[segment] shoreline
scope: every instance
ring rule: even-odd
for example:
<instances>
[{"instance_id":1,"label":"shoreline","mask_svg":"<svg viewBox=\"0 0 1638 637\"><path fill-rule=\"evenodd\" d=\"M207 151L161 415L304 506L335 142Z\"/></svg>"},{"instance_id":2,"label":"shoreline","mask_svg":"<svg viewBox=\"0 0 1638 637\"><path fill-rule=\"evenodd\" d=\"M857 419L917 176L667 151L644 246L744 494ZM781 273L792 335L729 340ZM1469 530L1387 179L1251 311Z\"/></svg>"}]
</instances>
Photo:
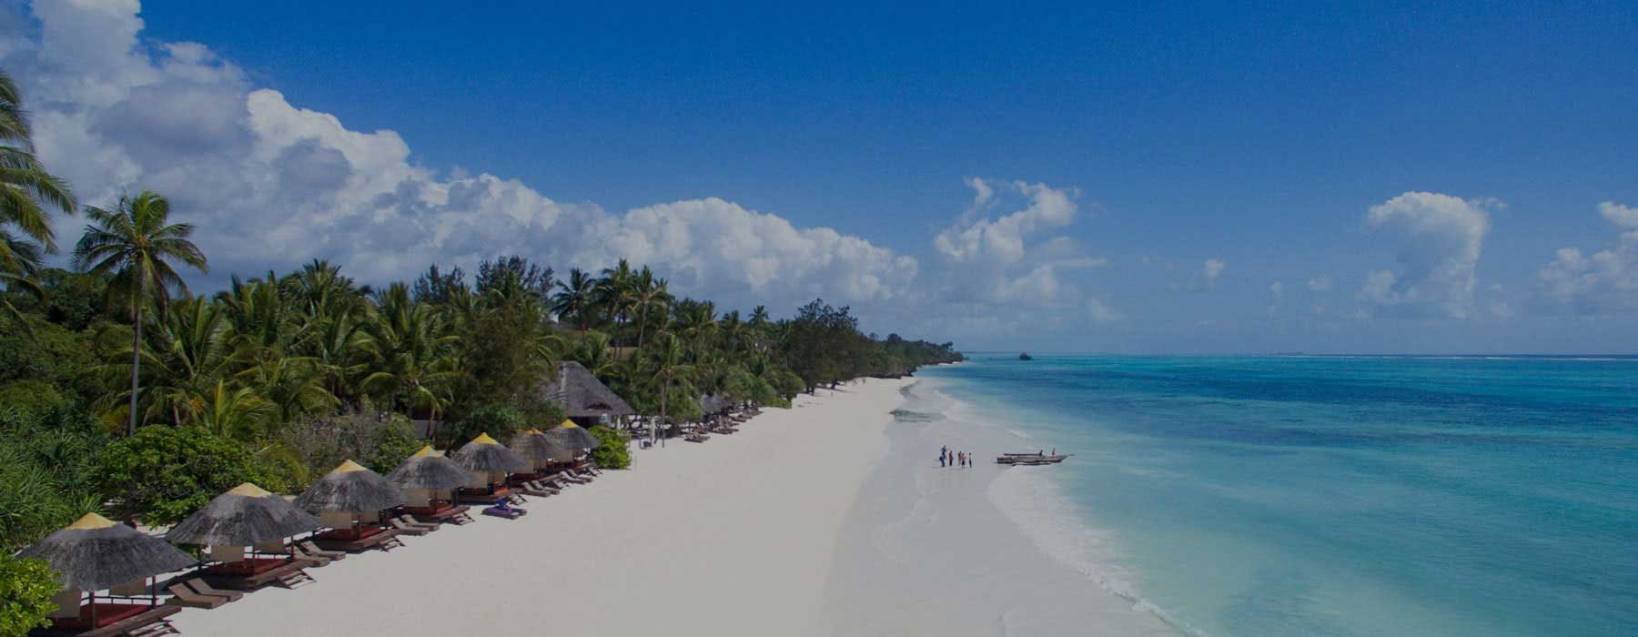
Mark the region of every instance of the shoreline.
<instances>
[{"instance_id":1,"label":"shoreline","mask_svg":"<svg viewBox=\"0 0 1638 637\"><path fill-rule=\"evenodd\" d=\"M1003 467L992 462L995 451L1031 444L1017 432L987 423L964 401L941 392L939 382L921 379L906 388L907 399L888 428L889 453L867 481L842 537L832 577L826 588L825 622L816 634L839 635L928 634L953 635L1185 635L1129 593L1106 559L1078 559L1061 549L1067 546L1078 552L1107 550L1107 543L1084 526L1055 514L1054 486L1043 473L1053 467ZM980 460L971 468L941 468L935 460L939 447L948 444L954 450L977 452Z\"/></svg>"},{"instance_id":2,"label":"shoreline","mask_svg":"<svg viewBox=\"0 0 1638 637\"><path fill-rule=\"evenodd\" d=\"M633 451L633 470L606 472L590 484L523 505L531 514L515 522L479 516L475 523L405 540L404 548L355 554L337 563L309 571L317 582L294 589L266 588L235 603L213 610L183 609L172 621L184 634L247 635L275 633L312 635L395 634L541 634L649 635L673 632L732 634L812 634L844 525L867 479L887 453L889 413L904 400L900 390L915 379L863 379L797 399L789 410L769 409L731 435L715 435L702 445L673 439L663 448Z\"/></svg>"}]
</instances>

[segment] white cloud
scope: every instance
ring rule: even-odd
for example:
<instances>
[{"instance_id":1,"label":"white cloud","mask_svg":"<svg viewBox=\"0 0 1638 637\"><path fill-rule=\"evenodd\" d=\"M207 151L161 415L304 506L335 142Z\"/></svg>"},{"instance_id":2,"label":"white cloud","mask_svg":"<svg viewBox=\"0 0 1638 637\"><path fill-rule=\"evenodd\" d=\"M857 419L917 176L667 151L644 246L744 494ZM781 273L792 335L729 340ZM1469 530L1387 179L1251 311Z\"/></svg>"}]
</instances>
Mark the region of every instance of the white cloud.
<instances>
[{"instance_id":1,"label":"white cloud","mask_svg":"<svg viewBox=\"0 0 1638 637\"><path fill-rule=\"evenodd\" d=\"M1282 305L1284 300L1284 283L1281 281L1275 281L1269 285L1270 301L1267 310L1268 314L1272 315L1276 314Z\"/></svg>"},{"instance_id":2,"label":"white cloud","mask_svg":"<svg viewBox=\"0 0 1638 637\"><path fill-rule=\"evenodd\" d=\"M1227 267L1227 262L1222 259L1213 258L1204 261L1200 269L1184 288L1191 291L1209 291L1215 289L1218 280Z\"/></svg>"},{"instance_id":3,"label":"white cloud","mask_svg":"<svg viewBox=\"0 0 1638 637\"><path fill-rule=\"evenodd\" d=\"M1334 283L1329 275L1320 275L1310 278L1306 283L1307 289L1313 292L1326 292L1332 289Z\"/></svg>"},{"instance_id":4,"label":"white cloud","mask_svg":"<svg viewBox=\"0 0 1638 637\"><path fill-rule=\"evenodd\" d=\"M1614 314L1638 311L1638 209L1613 202L1605 202L1598 205L1599 214L1620 230L1615 247L1585 255L1578 248L1568 247L1558 250L1554 259L1537 273L1539 303L1551 310L1590 315Z\"/></svg>"},{"instance_id":5,"label":"white cloud","mask_svg":"<svg viewBox=\"0 0 1638 637\"><path fill-rule=\"evenodd\" d=\"M595 205L560 203L516 180L481 172L444 174L413 162L409 144L392 130L365 132L350 129L334 115L297 107L278 91L255 87L240 69L201 44L144 40L138 2L73 0L33 5L37 31L24 20L0 21L30 30L0 34L0 62L21 81L35 122L40 155L88 204L107 205L122 193L150 188L170 198L178 218L199 224L198 240L219 272L287 268L317 257L332 260L367 281L412 277L432 261L470 266L487 257L516 252L556 266L603 267L622 257L650 264L673 281L676 291L740 302L791 304L816 296L843 303L878 301L906 295L918 273L916 260L827 228L798 228L782 218L716 198L669 202L614 214ZM1009 249L1008 240L1038 226L1066 223L1074 208L1063 193L1039 185L1017 184L1036 201L1026 215L995 229L982 228L973 256L986 258ZM1053 293L1058 285L1050 269L1008 282L1010 295ZM65 217L58 235L65 245L72 242L84 220ZM975 207L989 204L988 185L977 181Z\"/></svg>"},{"instance_id":6,"label":"white cloud","mask_svg":"<svg viewBox=\"0 0 1638 637\"><path fill-rule=\"evenodd\" d=\"M1408 192L1370 208L1366 223L1373 229L1391 232L1399 239L1397 254L1398 268L1370 272L1358 296L1369 314L1416 317L1437 316L1466 318L1472 306L1477 264L1490 221L1486 208L1497 208L1500 203L1488 200L1467 200L1439 193Z\"/></svg>"},{"instance_id":7,"label":"white cloud","mask_svg":"<svg viewBox=\"0 0 1638 637\"><path fill-rule=\"evenodd\" d=\"M1108 261L1085 254L1071 237L1048 235L1071 224L1077 211L1075 190L1021 181L1000 181L971 178L966 182L975 192L973 206L953 225L936 234L932 242L943 263L940 297L957 302L996 305L1047 307L1073 302L1079 291L1059 277L1062 270L1102 267ZM991 219L986 212L1015 202L1021 207Z\"/></svg>"}]
</instances>

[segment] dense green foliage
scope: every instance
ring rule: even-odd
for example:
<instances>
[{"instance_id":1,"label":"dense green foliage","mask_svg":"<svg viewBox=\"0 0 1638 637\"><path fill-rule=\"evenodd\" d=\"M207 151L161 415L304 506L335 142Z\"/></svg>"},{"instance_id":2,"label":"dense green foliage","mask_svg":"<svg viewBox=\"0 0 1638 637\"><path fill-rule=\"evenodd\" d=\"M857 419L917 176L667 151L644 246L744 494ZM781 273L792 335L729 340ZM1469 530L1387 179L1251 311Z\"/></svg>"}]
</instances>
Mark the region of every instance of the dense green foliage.
<instances>
[{"instance_id":1,"label":"dense green foliage","mask_svg":"<svg viewBox=\"0 0 1638 637\"><path fill-rule=\"evenodd\" d=\"M624 469L630 467L631 461L629 445L629 437L623 432L608 427L596 426L588 430L601 442L601 446L593 450L591 458L599 467L607 469Z\"/></svg>"},{"instance_id":2,"label":"dense green foliage","mask_svg":"<svg viewBox=\"0 0 1638 637\"><path fill-rule=\"evenodd\" d=\"M116 509L123 513L140 515L146 524L165 525L179 521L202 506L213 497L246 481L273 491L282 491L289 487L280 470L269 461L259 458L245 445L199 427L166 427L144 427L137 434L114 442L103 451L97 480L103 493L113 497Z\"/></svg>"},{"instance_id":3,"label":"dense green foliage","mask_svg":"<svg viewBox=\"0 0 1638 637\"><path fill-rule=\"evenodd\" d=\"M95 481L100 453L107 440L102 427L83 410L72 407L60 407L44 411L34 411L0 405L0 553L10 553L72 521L86 512L100 510L101 497Z\"/></svg>"},{"instance_id":4,"label":"dense green foliage","mask_svg":"<svg viewBox=\"0 0 1638 637\"><path fill-rule=\"evenodd\" d=\"M47 625L49 616L56 608L53 597L59 589L54 573L44 561L19 559L0 551L0 637L22 637L33 629Z\"/></svg>"},{"instance_id":5,"label":"dense green foliage","mask_svg":"<svg viewBox=\"0 0 1638 637\"><path fill-rule=\"evenodd\" d=\"M166 198L146 190L121 199L112 208L86 208L87 231L74 249L76 272L43 267L42 255L56 251L48 215L77 208L67 188L32 162L19 97L0 71L0 145L13 154L14 170L0 175L0 233L0 540L7 549L23 546L90 509L160 525L180 519L220 492L246 480L277 491L297 491L347 458L385 473L430 438L448 448L485 431L502 441L521 428L554 426L564 414L543 396L561 361L578 361L644 414L675 420L697 419L707 394L745 405L785 406L799 392L861 375L902 375L921 365L960 358L949 346L862 335L849 310L814 301L789 320L775 320L766 309L720 312L712 302L675 297L655 271L622 261L598 273L572 269L566 278L524 256L504 256L479 263L475 276L435 266L413 281L365 287L322 260L290 272L231 277L227 289L205 296L188 290L182 273L207 267L206 255L189 241L193 226L172 221ZM605 466L628 465L621 432L594 427L611 445L598 453Z\"/></svg>"}]
</instances>

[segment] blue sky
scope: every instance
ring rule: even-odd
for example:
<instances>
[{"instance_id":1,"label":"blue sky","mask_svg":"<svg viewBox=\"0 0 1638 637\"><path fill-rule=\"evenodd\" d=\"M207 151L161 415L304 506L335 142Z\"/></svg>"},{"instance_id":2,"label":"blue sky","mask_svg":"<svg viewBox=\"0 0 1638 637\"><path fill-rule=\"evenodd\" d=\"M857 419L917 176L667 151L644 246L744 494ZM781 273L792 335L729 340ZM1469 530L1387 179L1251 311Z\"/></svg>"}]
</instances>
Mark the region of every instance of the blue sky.
<instances>
[{"instance_id":1,"label":"blue sky","mask_svg":"<svg viewBox=\"0 0 1638 637\"><path fill-rule=\"evenodd\" d=\"M765 301L780 312L815 294L856 306L870 329L925 335L979 348L1140 352L1638 352L1638 168L1638 10L1629 4L1341 5L1272 7L971 4L932 6L488 6L458 12L436 3L336 6L341 3L89 2L11 7L1 62L22 81L41 120L43 155L92 201L139 188L160 189L198 222L219 273L289 267L316 256L336 260L366 280L409 277L432 261L465 263L500 252L522 252L559 266L597 267L620 255L654 263L679 289L743 306ZM744 244L771 232L780 236L761 248ZM103 86L75 85L68 77L101 78Z\"/></svg>"}]
</instances>

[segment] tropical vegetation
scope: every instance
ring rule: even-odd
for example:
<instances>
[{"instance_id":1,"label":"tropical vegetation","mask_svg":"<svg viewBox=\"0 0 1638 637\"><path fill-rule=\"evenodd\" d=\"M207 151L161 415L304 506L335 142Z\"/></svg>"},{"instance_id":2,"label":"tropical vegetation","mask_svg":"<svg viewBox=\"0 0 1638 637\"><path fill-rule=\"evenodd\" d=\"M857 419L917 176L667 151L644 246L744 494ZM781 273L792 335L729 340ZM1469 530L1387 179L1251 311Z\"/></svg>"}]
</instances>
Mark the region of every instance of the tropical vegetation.
<instances>
[{"instance_id":1,"label":"tropical vegetation","mask_svg":"<svg viewBox=\"0 0 1638 637\"><path fill-rule=\"evenodd\" d=\"M864 375L902 375L921 365L960 358L950 345L863 334L849 309L815 301L782 320L760 305L746 313L676 294L652 268L623 261L597 272L572 268L565 276L526 256L500 256L477 264L475 274L433 266L414 280L373 285L354 280L329 261L315 260L293 271L232 275L213 293L190 288L187 277L208 268L207 255L191 241L193 226L173 220L165 196L146 190L120 198L112 207L79 209L69 189L35 162L17 89L0 73L0 390L0 543L8 553L91 511L157 525L174 522L241 480L288 492L300 489L348 457L384 473L427 440L446 447L485 431L501 439L518 430L561 422L564 413L542 391L564 360L582 364L646 416L675 420L698 418L703 395L716 395L736 403L784 407L799 393ZM49 267L41 259L57 250L50 217L82 213L89 225L72 252L73 270ZM599 452L610 467L629 463L622 443ZM624 442L624 433L594 426L603 441Z\"/></svg>"}]
</instances>

